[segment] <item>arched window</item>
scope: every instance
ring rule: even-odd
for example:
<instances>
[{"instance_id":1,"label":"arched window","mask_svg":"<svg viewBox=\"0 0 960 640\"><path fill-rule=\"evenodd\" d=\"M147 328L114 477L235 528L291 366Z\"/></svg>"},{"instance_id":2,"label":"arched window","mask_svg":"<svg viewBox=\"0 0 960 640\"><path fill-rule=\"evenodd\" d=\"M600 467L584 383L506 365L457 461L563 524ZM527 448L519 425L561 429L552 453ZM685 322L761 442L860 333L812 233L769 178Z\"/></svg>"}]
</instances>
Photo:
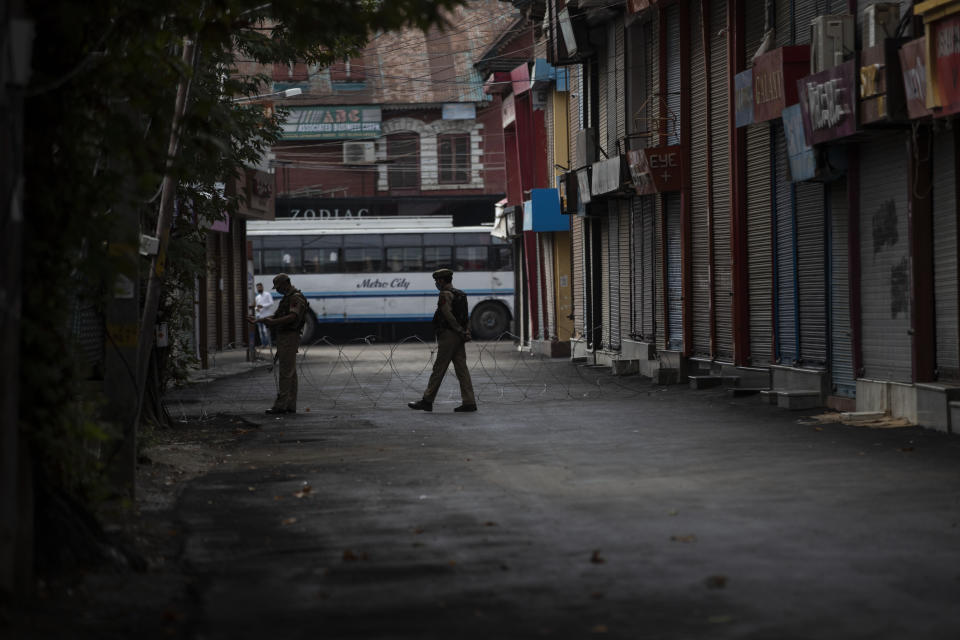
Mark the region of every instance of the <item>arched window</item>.
<instances>
[{"instance_id":1,"label":"arched window","mask_svg":"<svg viewBox=\"0 0 960 640\"><path fill-rule=\"evenodd\" d=\"M387 147L389 186L391 189L402 188L416 188L420 185L419 168L419 135L412 133L400 133L389 135Z\"/></svg>"}]
</instances>

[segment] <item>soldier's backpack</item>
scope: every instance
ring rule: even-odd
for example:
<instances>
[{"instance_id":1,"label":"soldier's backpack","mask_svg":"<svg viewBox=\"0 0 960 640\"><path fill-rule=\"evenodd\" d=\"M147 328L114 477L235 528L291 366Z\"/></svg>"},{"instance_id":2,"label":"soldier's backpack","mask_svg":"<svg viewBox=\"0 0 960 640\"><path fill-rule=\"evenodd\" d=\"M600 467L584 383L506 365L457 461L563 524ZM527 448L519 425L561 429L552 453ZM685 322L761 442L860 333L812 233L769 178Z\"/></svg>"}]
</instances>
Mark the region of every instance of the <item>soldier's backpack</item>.
<instances>
[{"instance_id":1,"label":"soldier's backpack","mask_svg":"<svg viewBox=\"0 0 960 640\"><path fill-rule=\"evenodd\" d=\"M453 294L453 298L451 306L451 311L454 317L464 330L469 330L469 324L468 302L467 295L461 290L454 288L450 288Z\"/></svg>"}]
</instances>

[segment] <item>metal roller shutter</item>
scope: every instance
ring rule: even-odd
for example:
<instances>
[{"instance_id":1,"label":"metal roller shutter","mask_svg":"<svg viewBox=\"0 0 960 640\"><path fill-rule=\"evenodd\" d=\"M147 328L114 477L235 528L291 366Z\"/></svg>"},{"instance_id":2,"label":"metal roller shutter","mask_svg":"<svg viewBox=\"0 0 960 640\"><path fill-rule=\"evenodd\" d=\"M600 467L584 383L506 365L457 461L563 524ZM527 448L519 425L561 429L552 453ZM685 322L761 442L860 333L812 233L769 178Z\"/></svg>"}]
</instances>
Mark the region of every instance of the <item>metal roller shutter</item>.
<instances>
[{"instance_id":1,"label":"metal roller shutter","mask_svg":"<svg viewBox=\"0 0 960 640\"><path fill-rule=\"evenodd\" d=\"M826 3L821 0L816 2L794 2L794 40L793 44L809 44L811 40L810 25L812 20L818 15L828 13Z\"/></svg>"},{"instance_id":2,"label":"metal roller shutter","mask_svg":"<svg viewBox=\"0 0 960 640\"><path fill-rule=\"evenodd\" d=\"M654 227L654 208L651 196L632 198L631 250L632 260L632 321L631 332L633 337L646 341L654 341L655 297L654 273L656 266L656 255Z\"/></svg>"},{"instance_id":3,"label":"metal roller shutter","mask_svg":"<svg viewBox=\"0 0 960 640\"><path fill-rule=\"evenodd\" d=\"M580 157L580 148L573 142L577 140L577 133L582 129L582 111L581 107L583 99L582 72L582 65L569 66L571 86L576 88L576 96L573 96L568 102L569 107L568 128L568 139L570 147L571 168L577 169L585 164L584 158Z\"/></svg>"},{"instance_id":4,"label":"metal roller shutter","mask_svg":"<svg viewBox=\"0 0 960 640\"><path fill-rule=\"evenodd\" d=\"M668 196L654 196L655 206L654 225L655 233L655 245L657 249L657 256L655 272L655 326L656 348L661 349L666 349L666 325L663 321L665 314L667 300L666 293L666 280L667 274L664 267L667 255L663 252L666 245L666 233L664 227L664 212L666 208L665 203Z\"/></svg>"},{"instance_id":5,"label":"metal roller shutter","mask_svg":"<svg viewBox=\"0 0 960 640\"><path fill-rule=\"evenodd\" d=\"M795 187L796 199L796 220L799 298L800 307L799 346L801 364L806 367L825 368L827 355L826 296L828 284L826 274L826 240L825 236L824 193L823 185L819 183L797 183Z\"/></svg>"},{"instance_id":6,"label":"metal roller shutter","mask_svg":"<svg viewBox=\"0 0 960 640\"><path fill-rule=\"evenodd\" d=\"M733 362L733 308L731 233L730 151L729 126L729 92L726 35L717 35L721 30L725 34L727 4L725 0L713 0L710 5L711 87L711 159L712 171L711 182L713 202L713 281L715 305L714 320L716 331L716 359L727 362Z\"/></svg>"},{"instance_id":7,"label":"metal roller shutter","mask_svg":"<svg viewBox=\"0 0 960 640\"><path fill-rule=\"evenodd\" d=\"M711 357L710 276L710 235L708 209L710 183L707 168L708 149L707 144L707 82L703 44L700 2L693 2L690 6L690 62L691 66L690 95L691 124L690 139L690 165L691 187L690 191L692 262L693 355L703 357Z\"/></svg>"},{"instance_id":8,"label":"metal roller shutter","mask_svg":"<svg viewBox=\"0 0 960 640\"><path fill-rule=\"evenodd\" d=\"M668 108L667 145L680 145L681 136L679 119L681 111L681 72L679 7L675 4L666 9L666 29L667 33L666 54L666 73L667 77L666 100Z\"/></svg>"},{"instance_id":9,"label":"metal roller shutter","mask_svg":"<svg viewBox=\"0 0 960 640\"><path fill-rule=\"evenodd\" d=\"M853 366L852 332L850 318L848 225L849 215L847 183L845 179L833 182L829 185L830 253L831 258L830 271L831 288L830 293L830 368L833 393L839 396L854 397L856 392L855 376Z\"/></svg>"},{"instance_id":10,"label":"metal roller shutter","mask_svg":"<svg viewBox=\"0 0 960 640\"><path fill-rule=\"evenodd\" d=\"M619 350L621 333L620 320L620 311L621 297L620 293L619 222L619 208L618 201L611 199L608 203L607 236L608 240L607 285L609 306L605 306L609 324L609 332L605 341L606 347Z\"/></svg>"},{"instance_id":11,"label":"metal roller shutter","mask_svg":"<svg viewBox=\"0 0 960 640\"><path fill-rule=\"evenodd\" d=\"M535 329L531 338L534 339L546 339L545 322L545 310L543 290L543 249L542 245L543 241L542 234L534 234L535 242L535 260L534 277L535 281L530 283L530 288L536 303L536 316Z\"/></svg>"},{"instance_id":12,"label":"metal roller shutter","mask_svg":"<svg viewBox=\"0 0 960 640\"><path fill-rule=\"evenodd\" d=\"M621 339L628 336L631 331L631 312L633 301L633 288L631 280L631 204L629 200L618 200L620 216L619 233L620 285L620 317Z\"/></svg>"},{"instance_id":13,"label":"metal roller shutter","mask_svg":"<svg viewBox=\"0 0 960 640\"><path fill-rule=\"evenodd\" d=\"M955 137L944 132L933 137L933 215L935 310L936 318L936 364L940 379L957 379L960 375L960 349L958 345L958 288L957 241L958 237L956 187L957 171L954 145Z\"/></svg>"},{"instance_id":14,"label":"metal roller shutter","mask_svg":"<svg viewBox=\"0 0 960 640\"><path fill-rule=\"evenodd\" d=\"M644 312L642 318L642 332L645 339L650 342L656 342L656 330L660 322L656 311L657 303L657 266L660 253L656 230L657 226L654 197L648 196L641 199L643 203L642 233L644 250L644 274L643 278L644 286Z\"/></svg>"},{"instance_id":15,"label":"metal roller shutter","mask_svg":"<svg viewBox=\"0 0 960 640\"><path fill-rule=\"evenodd\" d=\"M903 134L890 132L882 138L862 145L860 210L861 248L861 298L863 335L862 342L864 377L910 383L912 376L912 342L909 334L911 322L910 258L908 235L907 182L906 141Z\"/></svg>"},{"instance_id":16,"label":"metal roller shutter","mask_svg":"<svg viewBox=\"0 0 960 640\"><path fill-rule=\"evenodd\" d=\"M664 196L666 226L667 268L668 346L670 350L683 350L682 319L682 270L681 247L681 222L680 199L679 194L668 194Z\"/></svg>"},{"instance_id":17,"label":"metal roller shutter","mask_svg":"<svg viewBox=\"0 0 960 640\"><path fill-rule=\"evenodd\" d=\"M750 349L750 361L754 366L771 364L773 351L773 315L772 310L773 282L773 270L771 216L771 128L768 123L748 126L746 135L747 157L747 229L748 241L747 252L749 275Z\"/></svg>"},{"instance_id":18,"label":"metal roller shutter","mask_svg":"<svg viewBox=\"0 0 960 640\"><path fill-rule=\"evenodd\" d=\"M613 48L613 43L606 39L604 43L600 45L596 62L598 70L598 97L597 101L598 113L598 128L596 141L609 155L609 123L608 106L612 106L609 85L612 69L610 69L610 53Z\"/></svg>"},{"instance_id":19,"label":"metal roller shutter","mask_svg":"<svg viewBox=\"0 0 960 640\"><path fill-rule=\"evenodd\" d=\"M611 326L610 321L611 317L610 274L610 239L609 226L606 220L600 220L595 228L599 227L600 243L600 307L602 316L601 342L604 347L609 346L611 334ZM607 207L606 202L598 202L596 206Z\"/></svg>"},{"instance_id":20,"label":"metal roller shutter","mask_svg":"<svg viewBox=\"0 0 960 640\"><path fill-rule=\"evenodd\" d=\"M551 340L557 336L555 296L553 264L554 266L554 243L552 234L541 234L543 250L543 266L545 274L544 290L545 304L544 302L545 316L545 320L544 339Z\"/></svg>"},{"instance_id":21,"label":"metal roller shutter","mask_svg":"<svg viewBox=\"0 0 960 640\"><path fill-rule=\"evenodd\" d=\"M775 47L781 47L791 45L793 36L792 31L793 22L792 19L792 6L795 0L775 0L776 7L775 10ZM764 4L762 1L755 4Z\"/></svg>"},{"instance_id":22,"label":"metal roller shutter","mask_svg":"<svg viewBox=\"0 0 960 640\"><path fill-rule=\"evenodd\" d=\"M775 163L773 183L775 187L773 233L775 245L774 256L775 278L775 308L776 352L778 364L793 365L798 358L796 341L797 307L795 282L796 272L794 225L794 206L793 187L789 176L786 144L782 123L775 120L774 129Z\"/></svg>"},{"instance_id":23,"label":"metal roller shutter","mask_svg":"<svg viewBox=\"0 0 960 640\"><path fill-rule=\"evenodd\" d=\"M771 219L771 126L767 123L749 125L746 132L747 162L746 171L747 199L747 250L749 281L750 345L750 364L755 365L767 365L772 361L773 345L773 324L772 301L773 289ZM745 8L746 51L747 63L761 44L764 33L764 3L748 3Z\"/></svg>"},{"instance_id":24,"label":"metal roller shutter","mask_svg":"<svg viewBox=\"0 0 960 640\"><path fill-rule=\"evenodd\" d=\"M571 240L572 254L572 271L573 287L572 298L574 321L574 336L585 336L584 312L586 301L584 283L584 275L586 271L584 245L585 237L582 218L577 217L572 222Z\"/></svg>"},{"instance_id":25,"label":"metal roller shutter","mask_svg":"<svg viewBox=\"0 0 960 640\"><path fill-rule=\"evenodd\" d=\"M626 67L625 56L625 31L624 22L621 17L614 23L615 35L615 67L613 71L613 78L616 89L615 102L616 106L615 121L615 135L617 140L624 140L626 133L626 100L625 71Z\"/></svg>"}]
</instances>

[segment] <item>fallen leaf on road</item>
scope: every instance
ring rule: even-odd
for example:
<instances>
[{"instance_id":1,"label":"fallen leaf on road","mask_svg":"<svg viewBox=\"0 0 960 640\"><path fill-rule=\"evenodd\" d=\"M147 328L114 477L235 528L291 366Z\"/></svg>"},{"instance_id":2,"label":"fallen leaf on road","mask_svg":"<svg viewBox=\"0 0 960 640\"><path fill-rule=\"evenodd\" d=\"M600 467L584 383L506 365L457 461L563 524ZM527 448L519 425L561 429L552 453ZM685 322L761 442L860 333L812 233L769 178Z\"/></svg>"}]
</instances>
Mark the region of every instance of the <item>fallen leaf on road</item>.
<instances>
[{"instance_id":1,"label":"fallen leaf on road","mask_svg":"<svg viewBox=\"0 0 960 640\"><path fill-rule=\"evenodd\" d=\"M309 484L304 483L301 489L293 494L297 498L302 498L306 496L311 492L312 488Z\"/></svg>"},{"instance_id":2,"label":"fallen leaf on road","mask_svg":"<svg viewBox=\"0 0 960 640\"><path fill-rule=\"evenodd\" d=\"M591 629L591 633L607 633L609 630L607 626L602 624L598 624Z\"/></svg>"},{"instance_id":3,"label":"fallen leaf on road","mask_svg":"<svg viewBox=\"0 0 960 640\"><path fill-rule=\"evenodd\" d=\"M253 486L248 486L248 491L253 492L257 491L255 490L257 489Z\"/></svg>"},{"instance_id":4,"label":"fallen leaf on road","mask_svg":"<svg viewBox=\"0 0 960 640\"><path fill-rule=\"evenodd\" d=\"M600 564L604 563L605 559L600 555L600 550L594 550L590 558L590 563Z\"/></svg>"},{"instance_id":5,"label":"fallen leaf on road","mask_svg":"<svg viewBox=\"0 0 960 640\"><path fill-rule=\"evenodd\" d=\"M904 448L900 448L900 452L912 452L914 451L914 447L902 447Z\"/></svg>"},{"instance_id":6,"label":"fallen leaf on road","mask_svg":"<svg viewBox=\"0 0 960 640\"><path fill-rule=\"evenodd\" d=\"M497 526L497 523L492 521L489 521L485 522L484 526L488 527L492 527Z\"/></svg>"},{"instance_id":7,"label":"fallen leaf on road","mask_svg":"<svg viewBox=\"0 0 960 640\"><path fill-rule=\"evenodd\" d=\"M424 529L420 528L417 528L413 530L413 532L414 534L419 535L423 533L424 533Z\"/></svg>"},{"instance_id":8,"label":"fallen leaf on road","mask_svg":"<svg viewBox=\"0 0 960 640\"><path fill-rule=\"evenodd\" d=\"M602 599L606 596L604 592L597 591L591 593L591 598L596 599Z\"/></svg>"},{"instance_id":9,"label":"fallen leaf on road","mask_svg":"<svg viewBox=\"0 0 960 640\"><path fill-rule=\"evenodd\" d=\"M343 551L342 560L345 562L353 562L363 560L367 560L370 558L366 552L362 552L359 554L354 553L351 549L347 549Z\"/></svg>"},{"instance_id":10,"label":"fallen leaf on road","mask_svg":"<svg viewBox=\"0 0 960 640\"><path fill-rule=\"evenodd\" d=\"M719 615L715 616L708 617L708 622L714 624L723 624L732 622L734 620L733 616L729 615Z\"/></svg>"},{"instance_id":11,"label":"fallen leaf on road","mask_svg":"<svg viewBox=\"0 0 960 640\"><path fill-rule=\"evenodd\" d=\"M696 535L692 534L682 536L674 535L669 538L672 541L684 543L692 543L697 541Z\"/></svg>"},{"instance_id":12,"label":"fallen leaf on road","mask_svg":"<svg viewBox=\"0 0 960 640\"><path fill-rule=\"evenodd\" d=\"M295 517L290 517L285 519L280 523L283 525L289 525L293 524L297 522L297 518Z\"/></svg>"}]
</instances>

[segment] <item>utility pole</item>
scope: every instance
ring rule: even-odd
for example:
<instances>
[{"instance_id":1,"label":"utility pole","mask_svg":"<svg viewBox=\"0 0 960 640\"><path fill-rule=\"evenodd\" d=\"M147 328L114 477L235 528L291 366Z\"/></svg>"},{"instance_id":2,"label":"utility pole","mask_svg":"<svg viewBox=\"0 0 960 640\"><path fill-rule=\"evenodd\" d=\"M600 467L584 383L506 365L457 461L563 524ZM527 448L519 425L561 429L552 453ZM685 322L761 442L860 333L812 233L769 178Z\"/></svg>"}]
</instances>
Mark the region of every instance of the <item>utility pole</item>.
<instances>
[{"instance_id":1,"label":"utility pole","mask_svg":"<svg viewBox=\"0 0 960 640\"><path fill-rule=\"evenodd\" d=\"M173 218L173 208L177 184L173 172L173 164L179 147L181 123L185 112L194 67L195 41L185 38L181 59L185 72L178 85L169 140L165 174L161 187L161 200L155 235L159 240L157 253L152 257L147 281L144 308L142 313L137 343L136 374L136 387L137 401L134 413L124 425L123 449L120 454L121 480L126 474L133 495L136 460L136 436L144 401L150 356L155 342L156 322Z\"/></svg>"}]
</instances>

